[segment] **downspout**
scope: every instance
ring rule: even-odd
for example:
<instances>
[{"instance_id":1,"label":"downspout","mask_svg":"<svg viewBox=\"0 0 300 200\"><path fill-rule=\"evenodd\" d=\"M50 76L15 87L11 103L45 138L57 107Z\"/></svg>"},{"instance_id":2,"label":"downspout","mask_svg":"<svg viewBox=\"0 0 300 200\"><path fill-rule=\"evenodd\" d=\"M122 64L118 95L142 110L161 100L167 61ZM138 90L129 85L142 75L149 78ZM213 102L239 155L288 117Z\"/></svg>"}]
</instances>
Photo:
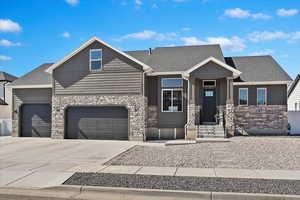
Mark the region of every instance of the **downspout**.
<instances>
[{"instance_id":1,"label":"downspout","mask_svg":"<svg viewBox=\"0 0 300 200\"><path fill-rule=\"evenodd\" d=\"M144 71L142 77L143 75L142 80L142 92L143 98L147 98L145 96L145 75L147 71ZM146 125L145 128L143 136L143 141L146 141ZM145 112L145 121L146 123L144 124L147 124L147 119L148 121L147 116L147 110L145 110L146 114ZM147 103L148 105L148 100Z\"/></svg>"},{"instance_id":2,"label":"downspout","mask_svg":"<svg viewBox=\"0 0 300 200\"><path fill-rule=\"evenodd\" d=\"M185 74L182 74L182 77L186 80L188 81L187 88L187 122L184 127L185 134L185 138L186 140L187 132L187 127L189 124L190 117L189 115L190 111L189 106L190 108L190 95L189 97L190 93L190 82L188 78L183 75Z\"/></svg>"}]
</instances>

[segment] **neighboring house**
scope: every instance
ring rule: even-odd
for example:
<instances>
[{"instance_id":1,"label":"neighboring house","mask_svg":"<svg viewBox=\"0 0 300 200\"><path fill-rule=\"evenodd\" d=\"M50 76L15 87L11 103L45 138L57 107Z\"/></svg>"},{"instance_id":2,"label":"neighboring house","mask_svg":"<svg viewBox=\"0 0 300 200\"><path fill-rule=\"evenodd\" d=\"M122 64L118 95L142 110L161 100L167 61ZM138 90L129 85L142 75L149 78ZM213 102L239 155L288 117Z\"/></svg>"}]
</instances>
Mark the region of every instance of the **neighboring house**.
<instances>
[{"instance_id":1,"label":"neighboring house","mask_svg":"<svg viewBox=\"0 0 300 200\"><path fill-rule=\"evenodd\" d=\"M288 118L291 129L291 134L300 134L300 86L299 82L300 78L300 74L298 74L296 78L290 86L288 90Z\"/></svg>"},{"instance_id":2,"label":"neighboring house","mask_svg":"<svg viewBox=\"0 0 300 200\"><path fill-rule=\"evenodd\" d=\"M230 136L241 133L258 134L287 134L287 85L292 80L271 56L224 57L219 45L186 46L176 47L164 47L139 51L120 51L97 38L93 38L56 63L44 64L17 80L13 84L13 135L18 136L63 138L145 140L150 139L171 139L180 138L193 139L206 136Z\"/></svg>"},{"instance_id":3,"label":"neighboring house","mask_svg":"<svg viewBox=\"0 0 300 200\"><path fill-rule=\"evenodd\" d=\"M10 83L16 79L18 78L14 76L4 72L0 72L0 136L9 135L11 134L11 128L12 124L11 119L11 91L9 87L9 83Z\"/></svg>"}]
</instances>

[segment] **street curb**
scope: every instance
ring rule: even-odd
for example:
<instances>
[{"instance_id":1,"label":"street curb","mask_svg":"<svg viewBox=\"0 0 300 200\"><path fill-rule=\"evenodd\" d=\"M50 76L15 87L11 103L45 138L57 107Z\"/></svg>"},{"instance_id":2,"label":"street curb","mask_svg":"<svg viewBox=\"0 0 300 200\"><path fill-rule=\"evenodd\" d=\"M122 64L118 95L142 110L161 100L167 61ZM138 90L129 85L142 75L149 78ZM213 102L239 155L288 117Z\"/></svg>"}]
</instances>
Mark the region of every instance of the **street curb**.
<instances>
[{"instance_id":1,"label":"street curb","mask_svg":"<svg viewBox=\"0 0 300 200\"><path fill-rule=\"evenodd\" d=\"M61 198L84 199L99 199L99 197L112 200L117 199L137 199L141 198L144 200L156 198L163 199L168 199L172 198L179 199L188 199L211 200L238 200L242 199L249 200L300 200L300 196L294 195L261 194L243 193L235 193L213 192L182 191L174 190L166 190L146 189L124 188L109 187L87 186L66 186L62 185L64 186L59 186L40 189L21 188L3 187L0 188L0 196L3 195L41 197L54 197Z\"/></svg>"}]
</instances>

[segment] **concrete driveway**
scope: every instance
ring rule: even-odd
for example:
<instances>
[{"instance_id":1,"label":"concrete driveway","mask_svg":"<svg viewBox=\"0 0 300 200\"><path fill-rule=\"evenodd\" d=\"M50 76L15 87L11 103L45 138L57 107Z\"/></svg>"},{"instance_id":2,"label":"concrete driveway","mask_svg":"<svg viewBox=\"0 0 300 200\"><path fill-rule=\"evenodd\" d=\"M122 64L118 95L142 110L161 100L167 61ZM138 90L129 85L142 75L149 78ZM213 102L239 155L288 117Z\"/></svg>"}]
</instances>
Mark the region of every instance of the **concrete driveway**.
<instances>
[{"instance_id":1,"label":"concrete driveway","mask_svg":"<svg viewBox=\"0 0 300 200\"><path fill-rule=\"evenodd\" d=\"M102 164L109 160L115 156L139 143L140 142L120 141L81 140L55 140L47 138L23 138L11 137L0 137L0 187L6 186L13 187L25 187L34 188L47 187L59 185L69 178L74 172L82 170L87 171L97 171L103 169Z\"/></svg>"}]
</instances>

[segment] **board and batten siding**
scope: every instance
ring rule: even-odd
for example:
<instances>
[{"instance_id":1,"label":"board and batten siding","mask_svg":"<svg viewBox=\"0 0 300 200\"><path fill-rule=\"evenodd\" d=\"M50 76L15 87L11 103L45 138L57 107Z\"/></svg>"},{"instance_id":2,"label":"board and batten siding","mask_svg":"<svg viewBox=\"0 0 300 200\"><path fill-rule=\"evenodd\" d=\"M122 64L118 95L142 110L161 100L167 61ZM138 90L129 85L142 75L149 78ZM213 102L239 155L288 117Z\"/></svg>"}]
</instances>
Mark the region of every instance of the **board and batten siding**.
<instances>
[{"instance_id":1,"label":"board and batten siding","mask_svg":"<svg viewBox=\"0 0 300 200\"><path fill-rule=\"evenodd\" d=\"M135 94L141 94L143 85L143 71L141 66L98 42L94 42L53 71L54 84L54 95L77 95L84 94L82 95L95 94L107 94L105 95L114 94L126 95ZM98 71L90 71L89 66L89 59L90 49L102 49L102 70Z\"/></svg>"},{"instance_id":2,"label":"board and batten siding","mask_svg":"<svg viewBox=\"0 0 300 200\"><path fill-rule=\"evenodd\" d=\"M297 111L299 111L300 109L300 85L300 81L299 81L292 92L288 98L288 110L291 111L296 111L295 109L295 105L297 102Z\"/></svg>"},{"instance_id":3,"label":"board and batten siding","mask_svg":"<svg viewBox=\"0 0 300 200\"><path fill-rule=\"evenodd\" d=\"M49 89L44 88L46 89L13 89L13 111L12 109L13 115L13 119L18 119L19 111L21 105L24 104L51 104L52 100L52 91L49 87Z\"/></svg>"},{"instance_id":4,"label":"board and batten siding","mask_svg":"<svg viewBox=\"0 0 300 200\"><path fill-rule=\"evenodd\" d=\"M257 88L267 88L267 105L287 105L287 85L247 85L243 86L234 86L234 104L236 105L240 104L238 103L239 93L239 88L248 88L248 105L257 105Z\"/></svg>"}]
</instances>

